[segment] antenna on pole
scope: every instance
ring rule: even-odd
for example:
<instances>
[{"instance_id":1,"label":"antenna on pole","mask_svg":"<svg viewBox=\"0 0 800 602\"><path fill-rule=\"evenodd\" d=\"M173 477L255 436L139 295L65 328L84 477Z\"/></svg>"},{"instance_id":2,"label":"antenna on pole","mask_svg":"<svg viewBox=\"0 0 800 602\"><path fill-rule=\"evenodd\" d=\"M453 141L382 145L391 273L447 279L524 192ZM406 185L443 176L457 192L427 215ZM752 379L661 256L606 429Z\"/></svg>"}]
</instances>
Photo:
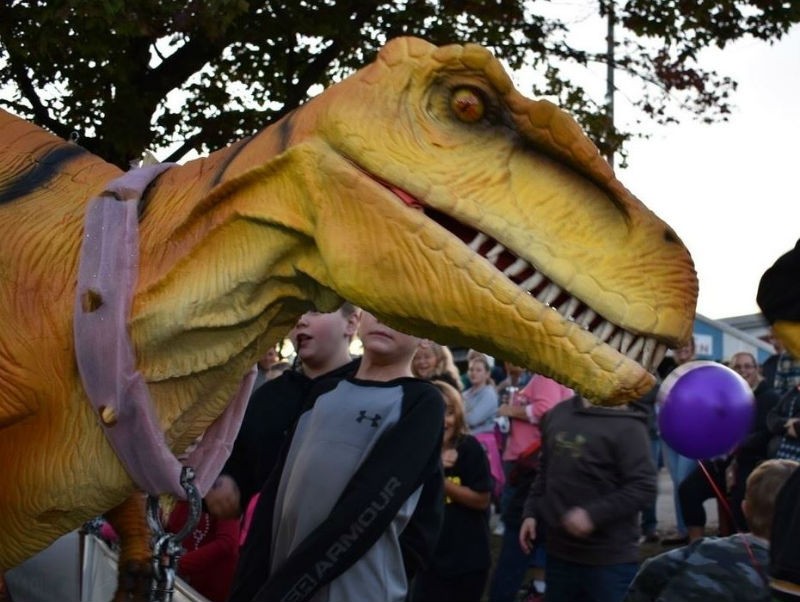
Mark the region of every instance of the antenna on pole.
<instances>
[{"instance_id":1,"label":"antenna on pole","mask_svg":"<svg viewBox=\"0 0 800 602\"><path fill-rule=\"evenodd\" d=\"M607 54L606 52L607 63L606 114L609 134L613 134L615 128L614 123L614 100L615 88L614 83L615 61L614 38L615 11L614 6L614 0L605 0L607 23ZM614 149L609 145L606 154L606 158L611 167L614 167Z\"/></svg>"}]
</instances>

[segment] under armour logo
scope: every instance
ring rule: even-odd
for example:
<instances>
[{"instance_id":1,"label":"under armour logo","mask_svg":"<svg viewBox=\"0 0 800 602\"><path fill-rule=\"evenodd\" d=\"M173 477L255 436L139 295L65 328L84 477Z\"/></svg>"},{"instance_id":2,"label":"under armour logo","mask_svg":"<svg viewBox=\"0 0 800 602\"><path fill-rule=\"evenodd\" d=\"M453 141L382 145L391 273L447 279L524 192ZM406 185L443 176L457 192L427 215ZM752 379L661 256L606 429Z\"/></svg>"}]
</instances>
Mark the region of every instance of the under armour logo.
<instances>
[{"instance_id":1,"label":"under armour logo","mask_svg":"<svg viewBox=\"0 0 800 602\"><path fill-rule=\"evenodd\" d=\"M367 416L366 410L361 410L358 417L356 418L356 422L360 423L366 420L370 420L372 428L378 428L382 416L378 414L374 414L373 416Z\"/></svg>"}]
</instances>

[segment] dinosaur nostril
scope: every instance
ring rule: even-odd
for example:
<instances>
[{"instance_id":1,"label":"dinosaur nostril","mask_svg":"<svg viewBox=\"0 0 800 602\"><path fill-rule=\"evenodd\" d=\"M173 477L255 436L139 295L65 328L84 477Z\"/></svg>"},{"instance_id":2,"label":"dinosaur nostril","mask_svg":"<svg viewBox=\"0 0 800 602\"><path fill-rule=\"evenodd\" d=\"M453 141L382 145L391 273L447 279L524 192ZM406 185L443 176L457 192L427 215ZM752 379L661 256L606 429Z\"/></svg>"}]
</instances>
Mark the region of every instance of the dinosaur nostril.
<instances>
[{"instance_id":1,"label":"dinosaur nostril","mask_svg":"<svg viewBox=\"0 0 800 602\"><path fill-rule=\"evenodd\" d=\"M681 242L679 238L672 228L666 226L664 234L664 240L669 243L675 243L680 244Z\"/></svg>"}]
</instances>

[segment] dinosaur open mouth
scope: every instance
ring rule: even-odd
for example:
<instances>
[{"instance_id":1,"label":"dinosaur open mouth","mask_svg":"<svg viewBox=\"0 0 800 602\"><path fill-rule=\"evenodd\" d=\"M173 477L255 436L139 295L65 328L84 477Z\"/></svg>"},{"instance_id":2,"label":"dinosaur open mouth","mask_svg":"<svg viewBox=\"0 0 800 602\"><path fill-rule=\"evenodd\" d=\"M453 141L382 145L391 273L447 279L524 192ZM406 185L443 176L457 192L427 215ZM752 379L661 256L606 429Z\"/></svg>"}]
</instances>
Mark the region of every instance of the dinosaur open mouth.
<instances>
[{"instance_id":1,"label":"dinosaur open mouth","mask_svg":"<svg viewBox=\"0 0 800 602\"><path fill-rule=\"evenodd\" d=\"M526 291L539 302L555 310L566 319L579 325L602 342L652 372L657 368L669 347L652 337L632 333L604 318L583 302L559 286L525 260L516 256L500 243L484 233L462 223L450 216L426 205L408 193L371 174L367 174L373 179L393 193L405 204L415 209L421 210L432 220L456 236L473 251L486 259L520 288Z\"/></svg>"},{"instance_id":2,"label":"dinosaur open mouth","mask_svg":"<svg viewBox=\"0 0 800 602\"><path fill-rule=\"evenodd\" d=\"M486 259L520 288L526 291L538 301L556 311L566 319L577 324L608 346L641 365L650 372L654 372L666 354L668 346L654 338L630 332L599 315L586 304L553 282L524 259L518 257L490 236L460 222L451 216L427 205L409 193L370 173L356 165L359 170L395 195L407 206L423 211L427 217L457 237L473 251Z\"/></svg>"},{"instance_id":3,"label":"dinosaur open mouth","mask_svg":"<svg viewBox=\"0 0 800 602\"><path fill-rule=\"evenodd\" d=\"M425 206L425 215L456 236L472 250L486 259L520 288L526 291L541 303L547 305L568 320L576 323L607 345L651 371L657 367L667 351L667 345L659 342L654 338L632 333L604 318L579 299L575 297L555 283L525 260L516 256L500 243L484 233L467 226L444 213Z\"/></svg>"}]
</instances>

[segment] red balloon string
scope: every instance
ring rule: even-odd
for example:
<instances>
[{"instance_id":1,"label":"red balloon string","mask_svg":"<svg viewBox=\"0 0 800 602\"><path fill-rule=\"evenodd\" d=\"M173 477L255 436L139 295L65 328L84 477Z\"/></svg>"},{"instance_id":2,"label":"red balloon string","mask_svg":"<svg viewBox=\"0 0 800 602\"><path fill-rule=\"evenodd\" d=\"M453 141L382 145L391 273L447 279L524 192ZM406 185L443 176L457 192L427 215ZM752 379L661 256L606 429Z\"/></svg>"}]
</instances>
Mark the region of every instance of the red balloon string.
<instances>
[{"instance_id":1,"label":"red balloon string","mask_svg":"<svg viewBox=\"0 0 800 602\"><path fill-rule=\"evenodd\" d=\"M739 529L728 501L727 497L722 493L717 484L710 474L702 460L698 460L698 464L726 513L737 530L736 536L738 535L746 549L752 565L766 583L768 583L768 579L764 567L758 562L744 533Z\"/></svg>"}]
</instances>

